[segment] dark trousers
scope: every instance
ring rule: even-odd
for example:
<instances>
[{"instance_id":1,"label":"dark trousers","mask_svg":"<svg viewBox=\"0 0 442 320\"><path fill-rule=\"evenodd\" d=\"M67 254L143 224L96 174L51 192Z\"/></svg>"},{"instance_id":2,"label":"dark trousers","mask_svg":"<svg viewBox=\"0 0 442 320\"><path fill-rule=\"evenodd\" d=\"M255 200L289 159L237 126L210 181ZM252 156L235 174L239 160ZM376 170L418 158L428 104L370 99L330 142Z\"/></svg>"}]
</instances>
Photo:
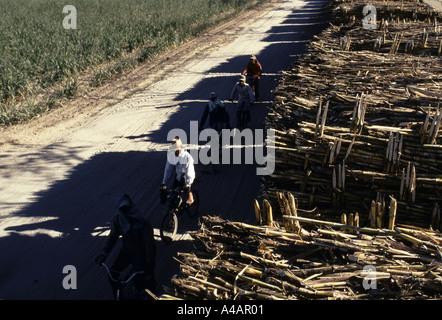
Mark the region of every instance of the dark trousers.
<instances>
[{"instance_id":1,"label":"dark trousers","mask_svg":"<svg viewBox=\"0 0 442 320\"><path fill-rule=\"evenodd\" d=\"M247 123L251 120L250 103L251 102L247 101L244 100L238 103L237 113L236 116L237 120L240 118L242 110L243 112L244 110L244 114L245 118L243 120Z\"/></svg>"},{"instance_id":2,"label":"dark trousers","mask_svg":"<svg viewBox=\"0 0 442 320\"><path fill-rule=\"evenodd\" d=\"M177 180L177 177L175 177L172 187L172 189L177 189L175 188L183 189L185 186L185 179L183 175L180 180Z\"/></svg>"},{"instance_id":3,"label":"dark trousers","mask_svg":"<svg viewBox=\"0 0 442 320\"><path fill-rule=\"evenodd\" d=\"M259 98L259 93L260 83L260 79L257 77L255 77L254 83L255 99L256 100L260 99Z\"/></svg>"},{"instance_id":4,"label":"dark trousers","mask_svg":"<svg viewBox=\"0 0 442 320\"><path fill-rule=\"evenodd\" d=\"M133 266L133 272L140 271L144 271L144 274L140 274L136 275L133 279L134 286L138 293L143 294L145 287L155 293L155 284L154 269L153 265L149 267L148 263L144 262L140 259L135 259L131 258L123 248L119 253L113 264L111 268L111 274L114 279L118 279L122 271L131 265ZM117 297L117 291L118 289L122 290L124 288L119 288L119 284L108 277L113 293L115 300Z\"/></svg>"},{"instance_id":5,"label":"dark trousers","mask_svg":"<svg viewBox=\"0 0 442 320\"><path fill-rule=\"evenodd\" d=\"M259 76L255 76L252 78L248 78L252 80L251 82L250 80L250 85L254 87L253 88L255 96L255 100L258 100L259 98L260 79L260 78L257 77ZM253 77L251 76L247 75L250 77Z\"/></svg>"}]
</instances>

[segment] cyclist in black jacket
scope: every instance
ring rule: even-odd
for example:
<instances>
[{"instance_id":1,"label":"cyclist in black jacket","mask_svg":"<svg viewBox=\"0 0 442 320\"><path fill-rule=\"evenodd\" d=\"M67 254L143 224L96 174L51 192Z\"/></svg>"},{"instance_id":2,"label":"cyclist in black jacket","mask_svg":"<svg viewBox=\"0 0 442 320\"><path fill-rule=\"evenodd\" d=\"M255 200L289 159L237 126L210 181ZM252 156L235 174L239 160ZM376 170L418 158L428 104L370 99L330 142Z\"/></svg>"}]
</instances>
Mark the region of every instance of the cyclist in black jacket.
<instances>
[{"instance_id":1,"label":"cyclist in black jacket","mask_svg":"<svg viewBox=\"0 0 442 320\"><path fill-rule=\"evenodd\" d=\"M112 250L118 239L122 236L123 245L118 255L111 268L111 273L114 278L118 278L119 275L127 266L132 265L135 271L144 271L144 274L137 275L134 279L134 285L139 293L143 293L145 288L155 292L155 279L154 274L156 251L156 246L153 234L153 229L149 221L146 220L126 193L117 199L116 204L119 212L112 218L112 227L105 247L102 252L95 260L97 264L101 265ZM115 296L116 296L116 285L110 278L109 280Z\"/></svg>"},{"instance_id":2,"label":"cyclist in black jacket","mask_svg":"<svg viewBox=\"0 0 442 320\"><path fill-rule=\"evenodd\" d=\"M203 130L203 128L208 118L209 127L220 132L221 129L228 128L230 129L230 120L228 112L226 110L224 105L217 96L216 92L210 92L210 98L204 109L201 119L199 123L199 131Z\"/></svg>"}]
</instances>

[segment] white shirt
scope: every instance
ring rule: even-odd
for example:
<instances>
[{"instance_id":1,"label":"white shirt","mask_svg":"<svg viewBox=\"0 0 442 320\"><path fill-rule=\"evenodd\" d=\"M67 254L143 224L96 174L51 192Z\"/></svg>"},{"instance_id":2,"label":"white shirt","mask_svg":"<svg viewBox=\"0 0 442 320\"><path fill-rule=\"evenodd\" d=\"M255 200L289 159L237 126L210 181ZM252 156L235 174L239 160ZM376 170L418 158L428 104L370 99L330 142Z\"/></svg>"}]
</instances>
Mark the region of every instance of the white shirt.
<instances>
[{"instance_id":1,"label":"white shirt","mask_svg":"<svg viewBox=\"0 0 442 320\"><path fill-rule=\"evenodd\" d=\"M243 101L248 101L252 103L254 103L255 98L253 92L253 91L250 85L246 83L242 86L241 86L238 81L233 88L231 94L230 98L232 101L237 93L238 95L238 103L242 102Z\"/></svg>"},{"instance_id":2,"label":"white shirt","mask_svg":"<svg viewBox=\"0 0 442 320\"><path fill-rule=\"evenodd\" d=\"M179 181L184 175L185 181L185 185L190 186L193 182L195 178L194 160L192 156L185 150L181 150L180 154L177 157L174 152L168 152L166 166L164 172L163 180L163 184L167 184L167 182L170 178L173 171L173 167L175 166L176 178Z\"/></svg>"}]
</instances>

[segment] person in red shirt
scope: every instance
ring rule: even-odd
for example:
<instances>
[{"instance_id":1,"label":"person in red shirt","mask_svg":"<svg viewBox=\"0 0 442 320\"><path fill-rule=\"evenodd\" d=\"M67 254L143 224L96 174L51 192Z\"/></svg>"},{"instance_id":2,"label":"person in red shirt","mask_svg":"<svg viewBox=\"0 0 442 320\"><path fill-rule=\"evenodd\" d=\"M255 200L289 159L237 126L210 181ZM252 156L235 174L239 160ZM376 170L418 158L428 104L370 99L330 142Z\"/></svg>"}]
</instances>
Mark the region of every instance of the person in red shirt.
<instances>
[{"instance_id":1,"label":"person in red shirt","mask_svg":"<svg viewBox=\"0 0 442 320\"><path fill-rule=\"evenodd\" d=\"M255 55L252 55L249 62L244 70L242 74L247 76L248 77L253 77L253 82L251 85L254 89L255 96L255 100L259 100L259 81L262 74L262 67Z\"/></svg>"}]
</instances>

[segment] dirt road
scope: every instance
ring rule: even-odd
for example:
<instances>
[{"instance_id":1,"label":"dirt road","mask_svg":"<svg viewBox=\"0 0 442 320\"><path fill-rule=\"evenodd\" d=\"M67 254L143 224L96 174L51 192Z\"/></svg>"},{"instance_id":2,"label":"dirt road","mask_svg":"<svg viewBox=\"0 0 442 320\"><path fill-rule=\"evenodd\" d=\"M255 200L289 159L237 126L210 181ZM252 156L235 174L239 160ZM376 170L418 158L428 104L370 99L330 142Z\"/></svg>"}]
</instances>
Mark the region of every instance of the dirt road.
<instances>
[{"instance_id":1,"label":"dirt road","mask_svg":"<svg viewBox=\"0 0 442 320\"><path fill-rule=\"evenodd\" d=\"M221 99L227 99L239 74L244 68L250 54L257 55L264 68L261 99L253 108L251 128L262 128L266 109L272 99L271 90L275 87L282 70L287 69L303 51L309 39L327 25L327 14L323 8L327 0L289 0L285 1L270 1L258 11L223 25L159 58L157 63L167 67L143 66L101 89L101 95L91 92L69 103L63 108L30 123L2 131L0 143L0 299L110 299L111 296L104 270L94 263L94 259L104 246L111 218L115 212L114 199L123 192L130 194L139 207L151 221L157 234L164 208L159 202L158 188L162 178L168 144L167 133L174 128L181 128L189 133L189 122L199 119L211 91L216 91ZM217 175L203 175L199 187L201 199L200 213L219 215L225 218L241 221L253 221L253 199L259 195L259 178L256 174L254 165L223 165ZM178 264L173 258L177 251L190 250L192 245L184 233L197 228L198 219L183 218L180 222L182 239L170 245L163 244L158 238L157 247L158 251L156 273L158 285L169 284L171 276L178 271ZM63 289L63 268L67 265L75 266L77 273L77 289ZM234 120L234 105L227 103L228 110ZM205 166L197 165L197 172L200 176Z\"/></svg>"},{"instance_id":2,"label":"dirt road","mask_svg":"<svg viewBox=\"0 0 442 320\"><path fill-rule=\"evenodd\" d=\"M423 0L423 2L432 8L436 10L441 12L442 10L442 1L440 0Z\"/></svg>"}]
</instances>

